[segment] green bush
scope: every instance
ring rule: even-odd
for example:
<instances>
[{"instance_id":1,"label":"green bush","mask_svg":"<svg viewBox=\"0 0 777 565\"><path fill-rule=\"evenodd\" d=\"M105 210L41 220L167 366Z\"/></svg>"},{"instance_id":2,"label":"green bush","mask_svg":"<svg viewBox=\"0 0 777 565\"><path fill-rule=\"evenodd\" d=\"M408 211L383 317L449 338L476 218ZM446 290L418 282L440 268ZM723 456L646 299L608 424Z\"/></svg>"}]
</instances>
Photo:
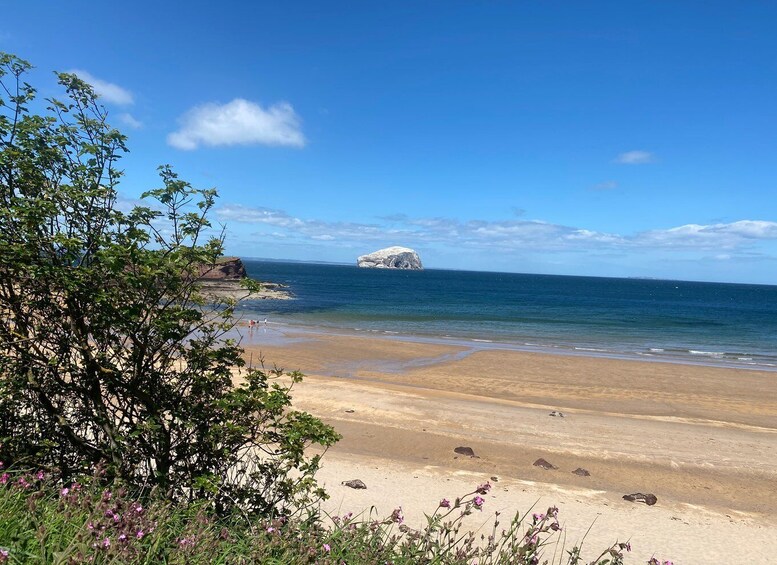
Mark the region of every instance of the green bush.
<instances>
[{"instance_id":1,"label":"green bush","mask_svg":"<svg viewBox=\"0 0 777 565\"><path fill-rule=\"evenodd\" d=\"M304 455L307 445L330 446L339 436L315 417L291 409L290 389L302 376L278 371L248 370L239 386L233 386L233 371L244 366L239 345L224 336L233 326L233 302L206 303L197 280L203 266L214 265L223 251L223 233L213 231L207 217L217 198L216 190L197 190L178 178L169 166L160 167L162 186L143 195L156 200L155 207L137 206L127 213L117 209L118 158L126 151L124 136L110 126L92 88L73 74L56 74L68 97L65 102L52 99L43 115L29 112L37 91L23 80L31 65L12 55L0 54L0 399L0 459L17 466L55 470L65 480L101 466L107 482L118 480L130 487L156 489L173 500L210 500L220 512L237 503L244 512L262 514L290 512L318 494L314 478L319 458Z\"/></svg>"}]
</instances>

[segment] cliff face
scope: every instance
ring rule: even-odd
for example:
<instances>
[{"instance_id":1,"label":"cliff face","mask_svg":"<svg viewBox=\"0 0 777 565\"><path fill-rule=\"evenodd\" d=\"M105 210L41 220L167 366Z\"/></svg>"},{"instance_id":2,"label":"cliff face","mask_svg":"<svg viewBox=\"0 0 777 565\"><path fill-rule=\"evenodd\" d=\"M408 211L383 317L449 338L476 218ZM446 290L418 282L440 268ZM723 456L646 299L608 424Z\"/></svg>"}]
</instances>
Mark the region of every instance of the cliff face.
<instances>
[{"instance_id":1,"label":"cliff face","mask_svg":"<svg viewBox=\"0 0 777 565\"><path fill-rule=\"evenodd\" d=\"M242 287L241 280L247 278L246 270L240 258L236 257L224 257L218 259L214 265L199 265L198 282L203 295L215 302L225 299L233 299L237 301L267 299L284 300L293 298L286 286L277 283L261 282L261 289L257 291L250 291Z\"/></svg>"},{"instance_id":2,"label":"cliff face","mask_svg":"<svg viewBox=\"0 0 777 565\"><path fill-rule=\"evenodd\" d=\"M240 258L236 257L224 257L217 260L214 265L199 265L199 277L201 280L228 281L239 280L247 276L245 268Z\"/></svg>"},{"instance_id":3,"label":"cliff face","mask_svg":"<svg viewBox=\"0 0 777 565\"><path fill-rule=\"evenodd\" d=\"M416 252L409 248L395 246L382 249L369 254L358 257L357 262L358 267L367 268L403 269L414 270L422 270L423 268L420 258Z\"/></svg>"}]
</instances>

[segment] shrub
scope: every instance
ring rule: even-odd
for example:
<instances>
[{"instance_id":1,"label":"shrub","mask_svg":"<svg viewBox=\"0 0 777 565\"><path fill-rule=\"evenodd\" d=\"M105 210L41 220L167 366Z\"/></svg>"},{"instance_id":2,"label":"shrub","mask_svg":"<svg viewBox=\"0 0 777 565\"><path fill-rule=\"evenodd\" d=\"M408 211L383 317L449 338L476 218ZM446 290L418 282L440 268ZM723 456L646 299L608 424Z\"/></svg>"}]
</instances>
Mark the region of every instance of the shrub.
<instances>
[{"instance_id":1,"label":"shrub","mask_svg":"<svg viewBox=\"0 0 777 565\"><path fill-rule=\"evenodd\" d=\"M126 150L125 137L107 124L107 115L90 86L72 74L56 74L68 97L65 102L52 99L43 115L29 112L37 91L23 80L31 65L15 56L0 53L0 374L0 458L19 467L55 469L65 481L101 465L106 482L118 480L131 487L155 488L171 499L211 500L220 511L236 503L248 513L287 512L317 492L313 476L319 459L305 457L304 449L311 444L330 446L338 437L332 429L310 415L292 410L290 390L302 375L275 370L248 370L242 383L233 387L233 371L243 366L239 344L224 335L233 325L233 300L207 304L196 278L202 265L213 265L223 251L223 232L214 231L207 217L217 198L216 190L197 190L178 178L169 166L159 167L163 186L142 195L156 200L156 207L136 206L126 213L117 209L118 160Z\"/></svg>"}]
</instances>

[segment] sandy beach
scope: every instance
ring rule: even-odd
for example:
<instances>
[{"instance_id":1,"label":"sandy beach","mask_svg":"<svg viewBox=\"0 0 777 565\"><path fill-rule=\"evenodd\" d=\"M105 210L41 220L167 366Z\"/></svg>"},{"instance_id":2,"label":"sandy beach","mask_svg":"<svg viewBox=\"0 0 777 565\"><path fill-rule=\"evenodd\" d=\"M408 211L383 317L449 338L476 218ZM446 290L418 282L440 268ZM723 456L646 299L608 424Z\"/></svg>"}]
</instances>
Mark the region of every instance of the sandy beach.
<instances>
[{"instance_id":1,"label":"sandy beach","mask_svg":"<svg viewBox=\"0 0 777 565\"><path fill-rule=\"evenodd\" d=\"M679 564L714 563L775 563L777 548L777 373L679 364L558 355L357 335L338 335L271 324L250 332L242 331L247 360L304 372L308 378L294 390L294 406L312 413L334 426L344 438L326 454L319 478L332 497L324 506L329 513L364 512L374 505L381 517L401 505L409 525L421 525L424 512L431 513L441 498L462 495L487 479L495 485L482 512L469 517L468 526L490 530L495 510L507 515L558 505L568 546L580 541L587 532L584 555L591 559L612 542L629 540L633 548L627 563L644 563L652 556ZM659 501L653 506L624 501L624 493L653 493ZM353 490L340 483L357 477L367 483L367 490ZM455 447L472 447L477 458L455 454ZM541 457L557 468L547 470L532 464ZM585 468L591 476L578 476L571 471Z\"/></svg>"}]
</instances>

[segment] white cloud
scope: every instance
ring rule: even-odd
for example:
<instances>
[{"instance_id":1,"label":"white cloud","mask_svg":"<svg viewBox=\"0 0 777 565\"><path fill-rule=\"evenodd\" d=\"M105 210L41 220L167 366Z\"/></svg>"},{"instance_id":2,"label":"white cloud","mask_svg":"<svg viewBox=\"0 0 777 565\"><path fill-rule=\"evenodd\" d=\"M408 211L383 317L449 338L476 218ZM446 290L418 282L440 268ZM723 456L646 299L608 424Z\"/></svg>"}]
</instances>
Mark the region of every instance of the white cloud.
<instances>
[{"instance_id":1,"label":"white cloud","mask_svg":"<svg viewBox=\"0 0 777 565\"><path fill-rule=\"evenodd\" d=\"M303 221L292 217L282 211L265 208L252 208L239 205L225 205L218 209L217 214L220 220L232 220L245 223L261 223L285 227L299 227L305 223Z\"/></svg>"},{"instance_id":2,"label":"white cloud","mask_svg":"<svg viewBox=\"0 0 777 565\"><path fill-rule=\"evenodd\" d=\"M252 208L239 205L224 205L216 211L219 220L270 226L275 233L284 233L290 239L301 241L337 241L337 245L372 242L388 244L402 242L412 246L424 246L435 245L496 251L605 252L615 251L620 252L634 251L642 253L651 250L682 251L695 250L740 256L752 248L757 241L777 240L777 222L758 220L742 220L729 223L691 224L630 234L610 233L579 227L534 220L513 219L497 221L474 220L464 221L448 218L413 218L401 213L379 218L380 224L333 222L297 218L283 211L264 208Z\"/></svg>"},{"instance_id":3,"label":"white cloud","mask_svg":"<svg viewBox=\"0 0 777 565\"><path fill-rule=\"evenodd\" d=\"M106 102L122 106L131 105L135 102L131 92L115 84L102 80L83 70L75 69L67 72L75 75L92 86L95 92L100 98Z\"/></svg>"},{"instance_id":4,"label":"white cloud","mask_svg":"<svg viewBox=\"0 0 777 565\"><path fill-rule=\"evenodd\" d=\"M142 123L129 113L123 113L118 116L121 121L126 125L134 129L140 129L143 125Z\"/></svg>"},{"instance_id":5,"label":"white cloud","mask_svg":"<svg viewBox=\"0 0 777 565\"><path fill-rule=\"evenodd\" d=\"M704 225L696 224L688 224L667 229L643 232L636 237L636 241L645 245L672 248L732 249L747 245L756 240L768 240L777 239L777 222L754 220L741 220L735 222Z\"/></svg>"},{"instance_id":6,"label":"white cloud","mask_svg":"<svg viewBox=\"0 0 777 565\"><path fill-rule=\"evenodd\" d=\"M726 224L721 223L708 226L709 230L719 233L725 233L740 236L744 238L761 239L770 239L777 238L777 222L749 220L743 220Z\"/></svg>"},{"instance_id":7,"label":"white cloud","mask_svg":"<svg viewBox=\"0 0 777 565\"><path fill-rule=\"evenodd\" d=\"M258 104L239 98L225 104L208 103L191 109L180 119L181 129L168 135L167 140L171 146L184 150L193 150L202 145L212 146L261 144L303 147L306 141L300 129L300 119L290 104L283 102L264 108Z\"/></svg>"},{"instance_id":8,"label":"white cloud","mask_svg":"<svg viewBox=\"0 0 777 565\"><path fill-rule=\"evenodd\" d=\"M655 158L651 152L640 150L634 150L619 154L614 161L615 163L632 165L647 164L654 162Z\"/></svg>"}]
</instances>

